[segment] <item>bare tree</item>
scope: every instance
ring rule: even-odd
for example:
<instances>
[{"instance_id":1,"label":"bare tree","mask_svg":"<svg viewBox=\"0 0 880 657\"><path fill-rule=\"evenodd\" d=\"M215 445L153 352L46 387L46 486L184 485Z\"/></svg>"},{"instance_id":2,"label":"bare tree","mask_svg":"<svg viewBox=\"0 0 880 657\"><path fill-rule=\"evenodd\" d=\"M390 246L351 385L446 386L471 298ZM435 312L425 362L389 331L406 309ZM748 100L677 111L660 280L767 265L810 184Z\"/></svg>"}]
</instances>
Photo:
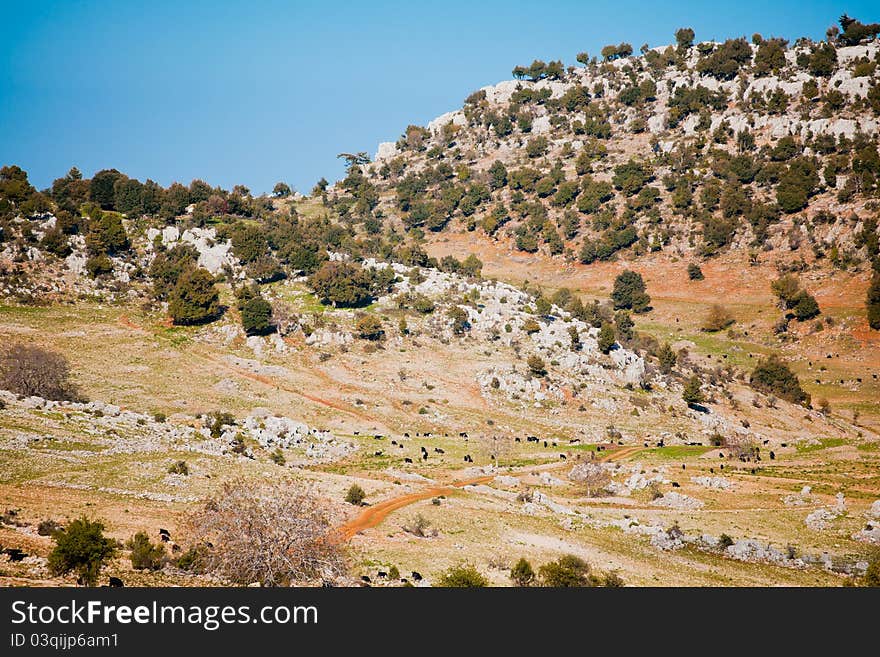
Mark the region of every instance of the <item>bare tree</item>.
<instances>
[{"instance_id":1,"label":"bare tree","mask_svg":"<svg viewBox=\"0 0 880 657\"><path fill-rule=\"evenodd\" d=\"M281 586L321 579L332 579L345 573L345 563L341 545L331 525L329 506L310 488L298 483L277 483L261 487L239 480L224 484L223 490L189 518L189 530L203 554L201 564L204 569L239 584L259 582L265 586Z\"/></svg>"},{"instance_id":2,"label":"bare tree","mask_svg":"<svg viewBox=\"0 0 880 657\"><path fill-rule=\"evenodd\" d=\"M5 349L0 356L0 388L25 396L38 396L53 400L72 400L78 397L77 389L71 381L69 364L63 355L37 346L32 346L16 343Z\"/></svg>"},{"instance_id":3,"label":"bare tree","mask_svg":"<svg viewBox=\"0 0 880 657\"><path fill-rule=\"evenodd\" d=\"M592 497L611 481L611 477L607 467L603 464L585 463L581 463L573 467L568 476L570 480L585 487L587 497Z\"/></svg>"},{"instance_id":4,"label":"bare tree","mask_svg":"<svg viewBox=\"0 0 880 657\"><path fill-rule=\"evenodd\" d=\"M513 450L513 441L508 437L482 434L477 437L480 453L490 460L498 468L499 461L509 456Z\"/></svg>"},{"instance_id":5,"label":"bare tree","mask_svg":"<svg viewBox=\"0 0 880 657\"><path fill-rule=\"evenodd\" d=\"M300 326L300 318L291 305L282 301L278 301L272 304L272 324L274 324L279 335L283 337L296 331Z\"/></svg>"}]
</instances>

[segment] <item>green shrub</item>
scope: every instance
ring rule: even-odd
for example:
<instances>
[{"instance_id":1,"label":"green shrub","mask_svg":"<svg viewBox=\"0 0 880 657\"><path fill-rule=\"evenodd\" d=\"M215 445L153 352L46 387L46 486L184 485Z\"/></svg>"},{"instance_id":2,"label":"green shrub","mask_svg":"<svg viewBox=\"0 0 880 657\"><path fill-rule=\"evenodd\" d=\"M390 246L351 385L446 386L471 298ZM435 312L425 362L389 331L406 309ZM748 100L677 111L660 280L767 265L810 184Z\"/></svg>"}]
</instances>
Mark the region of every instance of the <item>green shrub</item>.
<instances>
[{"instance_id":1,"label":"green shrub","mask_svg":"<svg viewBox=\"0 0 880 657\"><path fill-rule=\"evenodd\" d=\"M359 485L355 483L348 489L345 500L348 503L359 507L363 502L366 496L365 492Z\"/></svg>"},{"instance_id":2,"label":"green shrub","mask_svg":"<svg viewBox=\"0 0 880 657\"><path fill-rule=\"evenodd\" d=\"M468 588L487 587L489 584L488 579L478 571L474 565L465 563L451 567L441 574L437 582L437 586L449 588Z\"/></svg>"},{"instance_id":3,"label":"green shrub","mask_svg":"<svg viewBox=\"0 0 880 657\"><path fill-rule=\"evenodd\" d=\"M376 341L381 339L384 335L384 331L382 322L377 316L370 314L364 314L357 319L355 326L355 330L359 338L366 340Z\"/></svg>"},{"instance_id":4,"label":"green shrub","mask_svg":"<svg viewBox=\"0 0 880 657\"><path fill-rule=\"evenodd\" d=\"M261 297L256 297L248 300L243 304L240 311L242 326L247 335L261 335L270 331L272 327L271 323L272 311L272 306L268 301Z\"/></svg>"},{"instance_id":5,"label":"green shrub","mask_svg":"<svg viewBox=\"0 0 880 657\"><path fill-rule=\"evenodd\" d=\"M130 550L130 558L133 568L137 570L157 570L162 567L165 555L165 551L163 546L151 543L146 533L142 531L138 531L126 544L126 548Z\"/></svg>"},{"instance_id":6,"label":"green shrub","mask_svg":"<svg viewBox=\"0 0 880 657\"><path fill-rule=\"evenodd\" d=\"M527 587L532 585L536 580L536 575L530 563L524 558L520 558L516 564L512 568L510 574L510 578L515 585L519 587Z\"/></svg>"},{"instance_id":7,"label":"green shrub","mask_svg":"<svg viewBox=\"0 0 880 657\"><path fill-rule=\"evenodd\" d=\"M569 554L561 557L557 560L543 565L538 569L542 586L560 588L565 587L594 587L598 582L591 572L591 566L581 558Z\"/></svg>"},{"instance_id":8,"label":"green shrub","mask_svg":"<svg viewBox=\"0 0 880 657\"><path fill-rule=\"evenodd\" d=\"M703 280L704 276L702 271L699 265L695 263L689 263L687 269L687 271L689 280Z\"/></svg>"},{"instance_id":9,"label":"green shrub","mask_svg":"<svg viewBox=\"0 0 880 657\"><path fill-rule=\"evenodd\" d=\"M611 297L614 303L614 309L628 309L638 313L649 311L650 297L646 292L646 287L642 276L638 273L631 270L625 270L616 277Z\"/></svg>"},{"instance_id":10,"label":"green shrub","mask_svg":"<svg viewBox=\"0 0 880 657\"><path fill-rule=\"evenodd\" d=\"M598 342L598 347L603 354L608 354L616 341L615 331L613 325L607 322L602 322L597 340Z\"/></svg>"},{"instance_id":11,"label":"green shrub","mask_svg":"<svg viewBox=\"0 0 880 657\"><path fill-rule=\"evenodd\" d=\"M346 262L334 261L324 263L318 271L310 277L309 283L315 293L323 303L331 303L335 306L346 307L354 307L366 305L371 301L373 297L371 280L368 274L359 266Z\"/></svg>"},{"instance_id":12,"label":"green shrub","mask_svg":"<svg viewBox=\"0 0 880 657\"><path fill-rule=\"evenodd\" d=\"M104 525L99 521L93 521L82 517L71 522L66 529L56 532L53 537L55 545L48 558L48 567L51 574L56 576L75 572L81 584L91 586L95 584L102 568L116 553L115 541L103 535Z\"/></svg>"},{"instance_id":13,"label":"green shrub","mask_svg":"<svg viewBox=\"0 0 880 657\"><path fill-rule=\"evenodd\" d=\"M168 309L174 323L180 325L191 325L203 323L212 320L220 313L219 292L215 286L213 276L205 270L200 268L195 268L183 272L169 295L169 305Z\"/></svg>"},{"instance_id":14,"label":"green shrub","mask_svg":"<svg viewBox=\"0 0 880 657\"><path fill-rule=\"evenodd\" d=\"M187 464L184 460L180 460L173 463L168 469L169 474L177 474L185 476L189 474L189 469Z\"/></svg>"},{"instance_id":15,"label":"green shrub","mask_svg":"<svg viewBox=\"0 0 880 657\"><path fill-rule=\"evenodd\" d=\"M527 365L531 373L536 376L541 377L545 376L547 372L545 363L543 359L536 355L530 355L527 360Z\"/></svg>"},{"instance_id":16,"label":"green shrub","mask_svg":"<svg viewBox=\"0 0 880 657\"><path fill-rule=\"evenodd\" d=\"M87 272L92 278L96 278L102 275L113 273L113 262L108 256L101 254L102 255L92 256L87 259L85 267Z\"/></svg>"},{"instance_id":17,"label":"green shrub","mask_svg":"<svg viewBox=\"0 0 880 657\"><path fill-rule=\"evenodd\" d=\"M701 389L702 384L698 376L694 375L689 378L684 387L682 394L682 398L688 405L695 404L699 404L705 401L705 397Z\"/></svg>"},{"instance_id":18,"label":"green shrub","mask_svg":"<svg viewBox=\"0 0 880 657\"><path fill-rule=\"evenodd\" d=\"M803 390L797 377L784 362L775 355L771 355L757 364L752 373L750 379L751 387L766 394L776 395L792 403L810 406L810 395Z\"/></svg>"}]
</instances>

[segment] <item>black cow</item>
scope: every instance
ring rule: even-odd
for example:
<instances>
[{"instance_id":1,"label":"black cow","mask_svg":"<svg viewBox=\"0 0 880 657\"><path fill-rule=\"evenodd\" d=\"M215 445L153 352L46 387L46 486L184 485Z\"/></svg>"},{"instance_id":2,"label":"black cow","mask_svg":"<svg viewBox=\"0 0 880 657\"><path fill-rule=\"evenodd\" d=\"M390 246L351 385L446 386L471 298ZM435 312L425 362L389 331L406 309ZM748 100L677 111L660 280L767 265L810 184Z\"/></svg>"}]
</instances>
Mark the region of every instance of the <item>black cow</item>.
<instances>
[{"instance_id":1,"label":"black cow","mask_svg":"<svg viewBox=\"0 0 880 657\"><path fill-rule=\"evenodd\" d=\"M543 441L543 445L546 449L548 447L548 443L545 439L545 441Z\"/></svg>"},{"instance_id":2,"label":"black cow","mask_svg":"<svg viewBox=\"0 0 880 657\"><path fill-rule=\"evenodd\" d=\"M407 463L413 463L412 459L408 457L405 457L404 462Z\"/></svg>"},{"instance_id":3,"label":"black cow","mask_svg":"<svg viewBox=\"0 0 880 657\"><path fill-rule=\"evenodd\" d=\"M396 440L392 440L391 443L391 444L396 446L398 444Z\"/></svg>"},{"instance_id":4,"label":"black cow","mask_svg":"<svg viewBox=\"0 0 880 657\"><path fill-rule=\"evenodd\" d=\"M409 438L410 436L408 432L406 432L402 435L405 437Z\"/></svg>"},{"instance_id":5,"label":"black cow","mask_svg":"<svg viewBox=\"0 0 880 657\"><path fill-rule=\"evenodd\" d=\"M378 440L382 440L384 436L376 434L378 435L374 435L374 439Z\"/></svg>"},{"instance_id":6,"label":"black cow","mask_svg":"<svg viewBox=\"0 0 880 657\"><path fill-rule=\"evenodd\" d=\"M682 464L681 466L683 471L684 470L686 469L686 464Z\"/></svg>"},{"instance_id":7,"label":"black cow","mask_svg":"<svg viewBox=\"0 0 880 657\"><path fill-rule=\"evenodd\" d=\"M426 461L427 459L428 461L428 453L426 452L422 454L422 459Z\"/></svg>"},{"instance_id":8,"label":"black cow","mask_svg":"<svg viewBox=\"0 0 880 657\"><path fill-rule=\"evenodd\" d=\"M520 443L521 441L522 440L518 437L515 437L515 442Z\"/></svg>"},{"instance_id":9,"label":"black cow","mask_svg":"<svg viewBox=\"0 0 880 657\"><path fill-rule=\"evenodd\" d=\"M360 435L360 432L359 431L355 431L354 430L353 435Z\"/></svg>"},{"instance_id":10,"label":"black cow","mask_svg":"<svg viewBox=\"0 0 880 657\"><path fill-rule=\"evenodd\" d=\"M565 454L560 454L559 456L561 460L566 460L567 458Z\"/></svg>"},{"instance_id":11,"label":"black cow","mask_svg":"<svg viewBox=\"0 0 880 657\"><path fill-rule=\"evenodd\" d=\"M8 548L2 551L8 555L10 562L19 562L30 555L18 548Z\"/></svg>"},{"instance_id":12,"label":"black cow","mask_svg":"<svg viewBox=\"0 0 880 657\"><path fill-rule=\"evenodd\" d=\"M375 453L374 451L374 456L378 457L383 455L383 452L381 451L376 451Z\"/></svg>"},{"instance_id":13,"label":"black cow","mask_svg":"<svg viewBox=\"0 0 880 657\"><path fill-rule=\"evenodd\" d=\"M680 488L680 484L677 482L672 482L672 487L675 488Z\"/></svg>"},{"instance_id":14,"label":"black cow","mask_svg":"<svg viewBox=\"0 0 880 657\"><path fill-rule=\"evenodd\" d=\"M465 432L460 432L459 435L459 437L463 437L464 438L468 437L468 434Z\"/></svg>"},{"instance_id":15,"label":"black cow","mask_svg":"<svg viewBox=\"0 0 880 657\"><path fill-rule=\"evenodd\" d=\"M443 454L446 452L441 448L434 448L434 452L439 454Z\"/></svg>"},{"instance_id":16,"label":"black cow","mask_svg":"<svg viewBox=\"0 0 880 657\"><path fill-rule=\"evenodd\" d=\"M117 577L111 576L109 578L109 587L124 587L124 583L122 579Z\"/></svg>"},{"instance_id":17,"label":"black cow","mask_svg":"<svg viewBox=\"0 0 880 657\"><path fill-rule=\"evenodd\" d=\"M383 571L378 571L377 573L377 577L382 578L387 578L388 575L387 572Z\"/></svg>"},{"instance_id":18,"label":"black cow","mask_svg":"<svg viewBox=\"0 0 880 657\"><path fill-rule=\"evenodd\" d=\"M413 580L416 581L421 581L423 578L421 574L416 571L412 571L411 575Z\"/></svg>"},{"instance_id":19,"label":"black cow","mask_svg":"<svg viewBox=\"0 0 880 657\"><path fill-rule=\"evenodd\" d=\"M370 583L371 582L371 578L369 576L363 575L362 574L361 579L362 581L366 583Z\"/></svg>"},{"instance_id":20,"label":"black cow","mask_svg":"<svg viewBox=\"0 0 880 657\"><path fill-rule=\"evenodd\" d=\"M769 454L770 460L775 460L775 455L774 451L770 451Z\"/></svg>"}]
</instances>

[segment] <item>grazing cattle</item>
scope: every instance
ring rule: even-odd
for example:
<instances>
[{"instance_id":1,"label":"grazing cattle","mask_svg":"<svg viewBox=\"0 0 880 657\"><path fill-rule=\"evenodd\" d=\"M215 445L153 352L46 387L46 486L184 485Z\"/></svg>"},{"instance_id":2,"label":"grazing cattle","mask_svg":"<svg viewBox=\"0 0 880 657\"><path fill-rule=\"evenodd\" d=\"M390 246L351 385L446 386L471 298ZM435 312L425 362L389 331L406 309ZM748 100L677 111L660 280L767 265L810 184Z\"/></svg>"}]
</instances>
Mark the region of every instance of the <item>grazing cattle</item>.
<instances>
[{"instance_id":1,"label":"grazing cattle","mask_svg":"<svg viewBox=\"0 0 880 657\"><path fill-rule=\"evenodd\" d=\"M569 444L576 444L580 443L580 439L577 438L569 440Z\"/></svg>"},{"instance_id":2,"label":"grazing cattle","mask_svg":"<svg viewBox=\"0 0 880 657\"><path fill-rule=\"evenodd\" d=\"M557 447L557 442L553 441L555 442L552 442L552 446L555 447Z\"/></svg>"},{"instance_id":3,"label":"grazing cattle","mask_svg":"<svg viewBox=\"0 0 880 657\"><path fill-rule=\"evenodd\" d=\"M715 471L714 468L710 468L710 473L714 474Z\"/></svg>"},{"instance_id":4,"label":"grazing cattle","mask_svg":"<svg viewBox=\"0 0 880 657\"><path fill-rule=\"evenodd\" d=\"M353 435L360 435L360 432L359 431L355 431L354 430Z\"/></svg>"},{"instance_id":5,"label":"grazing cattle","mask_svg":"<svg viewBox=\"0 0 880 657\"><path fill-rule=\"evenodd\" d=\"M686 468L686 464L682 464L681 466L682 470L685 470Z\"/></svg>"},{"instance_id":6,"label":"grazing cattle","mask_svg":"<svg viewBox=\"0 0 880 657\"><path fill-rule=\"evenodd\" d=\"M752 468L751 470L751 474L756 474L756 469Z\"/></svg>"},{"instance_id":7,"label":"grazing cattle","mask_svg":"<svg viewBox=\"0 0 880 657\"><path fill-rule=\"evenodd\" d=\"M545 441L543 441L543 445L546 449L548 447L548 443L545 439Z\"/></svg>"},{"instance_id":8,"label":"grazing cattle","mask_svg":"<svg viewBox=\"0 0 880 657\"><path fill-rule=\"evenodd\" d=\"M432 434L429 432L425 432L423 435L426 437L431 437Z\"/></svg>"},{"instance_id":9,"label":"grazing cattle","mask_svg":"<svg viewBox=\"0 0 880 657\"><path fill-rule=\"evenodd\" d=\"M377 577L382 578L387 578L388 575L387 572L383 571L378 571L377 573Z\"/></svg>"},{"instance_id":10,"label":"grazing cattle","mask_svg":"<svg viewBox=\"0 0 880 657\"><path fill-rule=\"evenodd\" d=\"M422 455L422 459L426 461L427 459L428 461L428 455L429 454L425 453Z\"/></svg>"},{"instance_id":11,"label":"grazing cattle","mask_svg":"<svg viewBox=\"0 0 880 657\"><path fill-rule=\"evenodd\" d=\"M422 576L419 572L415 571L412 571L411 575L413 580L416 581L420 581L424 578Z\"/></svg>"},{"instance_id":12,"label":"grazing cattle","mask_svg":"<svg viewBox=\"0 0 880 657\"><path fill-rule=\"evenodd\" d=\"M1 551L7 554L10 562L19 562L30 555L18 548L7 548Z\"/></svg>"},{"instance_id":13,"label":"grazing cattle","mask_svg":"<svg viewBox=\"0 0 880 657\"><path fill-rule=\"evenodd\" d=\"M646 449L649 445L648 442L644 442L643 445Z\"/></svg>"},{"instance_id":14,"label":"grazing cattle","mask_svg":"<svg viewBox=\"0 0 880 657\"><path fill-rule=\"evenodd\" d=\"M407 457L405 457L404 462L407 463L413 463L413 461L411 458Z\"/></svg>"},{"instance_id":15,"label":"grazing cattle","mask_svg":"<svg viewBox=\"0 0 880 657\"><path fill-rule=\"evenodd\" d=\"M522 440L518 437L515 437L515 442L520 443L521 441Z\"/></svg>"},{"instance_id":16,"label":"grazing cattle","mask_svg":"<svg viewBox=\"0 0 880 657\"><path fill-rule=\"evenodd\" d=\"M775 455L774 451L770 451L769 454L770 460L775 460Z\"/></svg>"},{"instance_id":17,"label":"grazing cattle","mask_svg":"<svg viewBox=\"0 0 880 657\"><path fill-rule=\"evenodd\" d=\"M560 454L559 456L561 460L566 460L567 458L565 454Z\"/></svg>"},{"instance_id":18,"label":"grazing cattle","mask_svg":"<svg viewBox=\"0 0 880 657\"><path fill-rule=\"evenodd\" d=\"M398 444L396 440L392 440L391 443L391 445L395 445L396 446Z\"/></svg>"},{"instance_id":19,"label":"grazing cattle","mask_svg":"<svg viewBox=\"0 0 880 657\"><path fill-rule=\"evenodd\" d=\"M769 443L769 439L765 439L763 442L764 445L768 445Z\"/></svg>"},{"instance_id":20,"label":"grazing cattle","mask_svg":"<svg viewBox=\"0 0 880 657\"><path fill-rule=\"evenodd\" d=\"M409 433L406 432L402 435L407 438L411 437L410 436Z\"/></svg>"},{"instance_id":21,"label":"grazing cattle","mask_svg":"<svg viewBox=\"0 0 880 657\"><path fill-rule=\"evenodd\" d=\"M719 458L723 459L724 458L724 454L723 453L719 453Z\"/></svg>"},{"instance_id":22,"label":"grazing cattle","mask_svg":"<svg viewBox=\"0 0 880 657\"><path fill-rule=\"evenodd\" d=\"M378 434L374 436L374 439L378 440L382 440L383 438L383 436Z\"/></svg>"},{"instance_id":23,"label":"grazing cattle","mask_svg":"<svg viewBox=\"0 0 880 657\"><path fill-rule=\"evenodd\" d=\"M371 578L369 576L363 575L362 574L361 579L362 581L366 583L370 583L371 582Z\"/></svg>"},{"instance_id":24,"label":"grazing cattle","mask_svg":"<svg viewBox=\"0 0 880 657\"><path fill-rule=\"evenodd\" d=\"M721 470L725 469L724 468L724 464L721 464L720 467Z\"/></svg>"},{"instance_id":25,"label":"grazing cattle","mask_svg":"<svg viewBox=\"0 0 880 657\"><path fill-rule=\"evenodd\" d=\"M464 460L466 462L474 463L472 458L471 455L467 454L469 455L465 455Z\"/></svg>"},{"instance_id":26,"label":"grazing cattle","mask_svg":"<svg viewBox=\"0 0 880 657\"><path fill-rule=\"evenodd\" d=\"M402 444L398 444L398 447L401 449L405 448L404 447L404 445Z\"/></svg>"},{"instance_id":27,"label":"grazing cattle","mask_svg":"<svg viewBox=\"0 0 880 657\"><path fill-rule=\"evenodd\" d=\"M665 445L665 443L663 439L661 439L658 443L658 447L659 447L663 448Z\"/></svg>"},{"instance_id":28,"label":"grazing cattle","mask_svg":"<svg viewBox=\"0 0 880 657\"><path fill-rule=\"evenodd\" d=\"M787 443L781 443L781 447L785 448L786 446L787 448Z\"/></svg>"},{"instance_id":29,"label":"grazing cattle","mask_svg":"<svg viewBox=\"0 0 880 657\"><path fill-rule=\"evenodd\" d=\"M376 451L375 453L374 451L374 456L378 457L383 455L383 452L381 451Z\"/></svg>"},{"instance_id":30,"label":"grazing cattle","mask_svg":"<svg viewBox=\"0 0 880 657\"><path fill-rule=\"evenodd\" d=\"M675 488L680 488L680 484L677 482L672 482L672 487Z\"/></svg>"},{"instance_id":31,"label":"grazing cattle","mask_svg":"<svg viewBox=\"0 0 880 657\"><path fill-rule=\"evenodd\" d=\"M459 437L463 437L464 438L468 437L468 436L467 432L460 432L459 435Z\"/></svg>"},{"instance_id":32,"label":"grazing cattle","mask_svg":"<svg viewBox=\"0 0 880 657\"><path fill-rule=\"evenodd\" d=\"M174 543L172 543L171 548L172 548L172 552L175 553L181 551L181 550L180 546Z\"/></svg>"},{"instance_id":33,"label":"grazing cattle","mask_svg":"<svg viewBox=\"0 0 880 657\"><path fill-rule=\"evenodd\" d=\"M124 583L122 579L117 577L111 576L109 578L109 587L124 587Z\"/></svg>"},{"instance_id":34,"label":"grazing cattle","mask_svg":"<svg viewBox=\"0 0 880 657\"><path fill-rule=\"evenodd\" d=\"M434 452L440 454L445 454L445 451L441 448L434 448Z\"/></svg>"}]
</instances>

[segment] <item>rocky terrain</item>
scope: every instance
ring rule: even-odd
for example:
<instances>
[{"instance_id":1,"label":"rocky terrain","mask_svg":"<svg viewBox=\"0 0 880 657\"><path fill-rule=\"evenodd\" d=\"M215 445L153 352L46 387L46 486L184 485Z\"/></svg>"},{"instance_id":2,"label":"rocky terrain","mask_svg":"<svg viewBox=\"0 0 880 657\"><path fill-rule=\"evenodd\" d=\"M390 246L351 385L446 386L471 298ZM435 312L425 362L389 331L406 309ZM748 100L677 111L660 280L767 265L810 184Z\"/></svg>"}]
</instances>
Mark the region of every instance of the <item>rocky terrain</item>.
<instances>
[{"instance_id":1,"label":"rocky terrain","mask_svg":"<svg viewBox=\"0 0 880 657\"><path fill-rule=\"evenodd\" d=\"M347 571L337 584L435 585L451 565L471 563L494 585L510 585L511 566L522 556L536 564L573 554L630 585L839 585L861 582L880 544L880 334L872 319L872 287L878 279L880 45L873 35L852 42L845 28L824 42L746 39L706 44L683 32L673 46L578 56L581 67L539 62L513 70L517 78L479 89L457 109L380 146L374 158L347 153L348 175L334 185L322 180L307 197L279 187L271 197L194 182L165 188L107 169L86 180L75 168L41 192L13 165L0 171L0 330L6 355L25 344L62 359L67 388L38 395L8 355L0 363L6 390L0 393L0 581L7 585L74 584L76 577L50 575L51 528L83 515L99 518L120 546L139 530L162 542L168 558L154 571L117 557L104 572L132 584L214 585L225 579L186 567L193 511L230 481L308 488L329 505L334 535L346 544ZM347 499L355 484L363 490L365 505Z\"/></svg>"}]
</instances>

